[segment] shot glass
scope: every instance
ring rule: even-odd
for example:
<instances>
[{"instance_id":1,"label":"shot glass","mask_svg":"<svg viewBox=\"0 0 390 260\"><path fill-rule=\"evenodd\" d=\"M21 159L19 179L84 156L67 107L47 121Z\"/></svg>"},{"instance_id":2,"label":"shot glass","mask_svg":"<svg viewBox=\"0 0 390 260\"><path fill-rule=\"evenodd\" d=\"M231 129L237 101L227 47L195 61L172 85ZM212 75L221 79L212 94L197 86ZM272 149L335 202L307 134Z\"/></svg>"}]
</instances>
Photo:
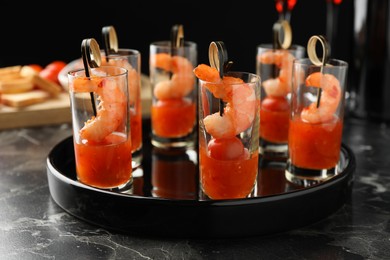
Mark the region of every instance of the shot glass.
<instances>
[{"instance_id":1,"label":"shot glass","mask_svg":"<svg viewBox=\"0 0 390 260\"><path fill-rule=\"evenodd\" d=\"M102 65L117 66L122 67L128 70L128 76L129 110L132 145L132 168L135 169L141 165L142 159L142 113L141 90L141 55L139 51L134 49L118 49L118 52L107 55L102 51L101 53L102 61Z\"/></svg>"},{"instance_id":2,"label":"shot glass","mask_svg":"<svg viewBox=\"0 0 390 260\"><path fill-rule=\"evenodd\" d=\"M259 134L260 141L259 150L261 156L267 159L274 160L278 159L286 160L287 154L288 129L290 113L290 99L292 70L293 60L297 58L303 58L305 54L305 48L299 45L293 45L288 49L274 49L272 44L262 44L257 46L256 68L256 72L260 77L262 82L261 87L260 125Z\"/></svg>"},{"instance_id":3,"label":"shot glass","mask_svg":"<svg viewBox=\"0 0 390 260\"><path fill-rule=\"evenodd\" d=\"M224 77L230 77L222 82L209 82L199 79L199 149L199 179L201 191L200 197L206 199L234 199L250 197L255 187L258 173L259 147L259 140L258 135L259 125L260 79L258 75L245 72L227 72Z\"/></svg>"},{"instance_id":4,"label":"shot glass","mask_svg":"<svg viewBox=\"0 0 390 260\"><path fill-rule=\"evenodd\" d=\"M152 132L151 141L154 146L167 148L172 147L193 147L196 141L197 127L196 112L197 98L196 86L197 82L193 73L194 66L197 64L197 46L195 42L184 41L184 46L172 48L171 41L161 41L151 43L150 48L150 79L152 87L151 128Z\"/></svg>"},{"instance_id":5,"label":"shot glass","mask_svg":"<svg viewBox=\"0 0 390 260\"><path fill-rule=\"evenodd\" d=\"M70 103L71 107L74 147L77 179L82 183L98 188L113 190L126 190L131 187L132 181L132 168L131 164L132 160L132 145L131 141L130 128L128 84L128 77L127 70L121 67L109 66L103 66L92 69L87 75L84 69L75 70L68 72Z\"/></svg>"},{"instance_id":6,"label":"shot glass","mask_svg":"<svg viewBox=\"0 0 390 260\"><path fill-rule=\"evenodd\" d=\"M346 84L348 65L345 61L335 59L331 59L323 66L313 65L310 59L296 59L293 64L293 72L290 121L289 126L288 149L288 157L285 174L287 180L293 183L303 186L311 186L325 181L339 173L338 166L340 155L340 151L342 140L342 134L344 113Z\"/></svg>"}]
</instances>

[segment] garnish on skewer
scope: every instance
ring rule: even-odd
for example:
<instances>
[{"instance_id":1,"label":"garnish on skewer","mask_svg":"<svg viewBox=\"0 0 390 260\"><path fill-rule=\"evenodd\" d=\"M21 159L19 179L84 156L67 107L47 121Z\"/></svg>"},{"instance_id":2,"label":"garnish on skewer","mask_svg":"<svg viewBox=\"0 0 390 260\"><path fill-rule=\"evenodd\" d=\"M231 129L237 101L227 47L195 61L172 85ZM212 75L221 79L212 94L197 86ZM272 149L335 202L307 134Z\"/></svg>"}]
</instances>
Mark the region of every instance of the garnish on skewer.
<instances>
[{"instance_id":1,"label":"garnish on skewer","mask_svg":"<svg viewBox=\"0 0 390 260\"><path fill-rule=\"evenodd\" d=\"M231 67L233 63L232 61L228 61L228 56L227 51L225 45L222 41L212 41L209 47L209 58L210 66L215 68L218 70L221 80L223 79L224 75ZM221 117L223 114L225 104L221 98L219 101L219 111Z\"/></svg>"},{"instance_id":2,"label":"garnish on skewer","mask_svg":"<svg viewBox=\"0 0 390 260\"><path fill-rule=\"evenodd\" d=\"M329 60L330 52L330 48L328 42L324 36L320 35L314 35L309 39L307 47L307 53L310 60L313 64L317 66L321 66L320 70L321 74L323 74L323 70L326 65L327 61ZM322 60L319 59L317 55L316 46L318 40L321 44L322 48ZM323 89L319 88L317 94L317 102L316 107L318 108L320 104L321 94L322 90Z\"/></svg>"},{"instance_id":3,"label":"garnish on skewer","mask_svg":"<svg viewBox=\"0 0 390 260\"><path fill-rule=\"evenodd\" d=\"M91 68L96 68L100 66L101 64L101 60L100 49L98 44L96 40L92 38L88 38L90 39L85 39L82 41L81 48L82 59L85 71L86 77L90 78L91 76ZM90 94L91 98L92 106L95 117L96 115L96 106L95 101L94 94L92 91Z\"/></svg>"}]
</instances>

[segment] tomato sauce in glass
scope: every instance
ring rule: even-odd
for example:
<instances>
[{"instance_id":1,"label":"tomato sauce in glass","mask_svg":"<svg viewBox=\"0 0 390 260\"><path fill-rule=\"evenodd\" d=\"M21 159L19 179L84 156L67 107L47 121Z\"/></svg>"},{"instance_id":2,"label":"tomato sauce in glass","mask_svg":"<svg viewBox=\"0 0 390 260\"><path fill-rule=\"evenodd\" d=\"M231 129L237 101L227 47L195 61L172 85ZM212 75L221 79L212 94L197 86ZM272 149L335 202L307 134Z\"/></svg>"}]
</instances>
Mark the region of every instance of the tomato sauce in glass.
<instances>
[{"instance_id":1,"label":"tomato sauce in glass","mask_svg":"<svg viewBox=\"0 0 390 260\"><path fill-rule=\"evenodd\" d=\"M260 137L263 139L273 143L287 143L288 137L288 133L290 113L290 109L288 100L284 97L268 97L262 101L260 112L260 130L259 128Z\"/></svg>"},{"instance_id":2,"label":"tomato sauce in glass","mask_svg":"<svg viewBox=\"0 0 390 260\"><path fill-rule=\"evenodd\" d=\"M343 121L338 118L334 118L333 120L322 123L314 124L302 121L299 117L297 117L290 121L289 142L288 140L289 154L292 164L296 167L311 169L330 169L335 167L339 161L342 135Z\"/></svg>"},{"instance_id":3,"label":"tomato sauce in glass","mask_svg":"<svg viewBox=\"0 0 390 260\"><path fill-rule=\"evenodd\" d=\"M75 147L75 155L77 176L79 181L88 185L100 188L111 188L120 186L125 184L132 178L132 166L131 143L131 139L126 140L126 137L115 134L111 134L102 141L103 142L82 144L74 143Z\"/></svg>"},{"instance_id":4,"label":"tomato sauce in glass","mask_svg":"<svg viewBox=\"0 0 390 260\"><path fill-rule=\"evenodd\" d=\"M130 109L130 120L131 132L132 152L136 151L139 149L140 149L142 142L142 113L137 113L132 109ZM141 111L141 108L139 108L138 111Z\"/></svg>"},{"instance_id":5,"label":"tomato sauce in glass","mask_svg":"<svg viewBox=\"0 0 390 260\"><path fill-rule=\"evenodd\" d=\"M196 105L187 98L179 98L175 99L160 100L152 106L151 111L151 117L152 129L155 135L162 137L171 138L186 136L187 134L191 133L195 125L196 119Z\"/></svg>"},{"instance_id":6,"label":"tomato sauce in glass","mask_svg":"<svg viewBox=\"0 0 390 260\"><path fill-rule=\"evenodd\" d=\"M258 170L258 154L256 153L247 159L227 160L218 160L210 157L205 147L202 144L199 151L200 161L200 180L203 191L210 199L227 199L246 198L252 191L256 182Z\"/></svg>"}]
</instances>

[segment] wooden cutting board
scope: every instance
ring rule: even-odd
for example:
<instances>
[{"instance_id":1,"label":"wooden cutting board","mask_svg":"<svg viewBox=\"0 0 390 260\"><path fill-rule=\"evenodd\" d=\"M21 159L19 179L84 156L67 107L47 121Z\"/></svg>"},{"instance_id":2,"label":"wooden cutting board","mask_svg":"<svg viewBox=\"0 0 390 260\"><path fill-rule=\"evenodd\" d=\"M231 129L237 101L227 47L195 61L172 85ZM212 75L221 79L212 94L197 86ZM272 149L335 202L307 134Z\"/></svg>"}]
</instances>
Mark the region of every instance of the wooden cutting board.
<instances>
[{"instance_id":1,"label":"wooden cutting board","mask_svg":"<svg viewBox=\"0 0 390 260\"><path fill-rule=\"evenodd\" d=\"M60 94L57 98L51 99L41 103L21 108L15 108L3 105L0 104L0 130L3 129L49 125L65 123L71 123L72 121L68 91ZM142 86L141 91L142 113L143 117L150 117L150 109L152 101L151 94L151 86L148 77L142 74L141 83Z\"/></svg>"},{"instance_id":2,"label":"wooden cutting board","mask_svg":"<svg viewBox=\"0 0 390 260\"><path fill-rule=\"evenodd\" d=\"M17 108L9 107L4 105L0 105L0 129L5 129L22 127L26 127L48 125L64 123L70 123L72 119L71 118L71 112L70 107L69 94L66 92L61 94L56 98L54 98L41 103L29 106L22 108Z\"/></svg>"}]
</instances>

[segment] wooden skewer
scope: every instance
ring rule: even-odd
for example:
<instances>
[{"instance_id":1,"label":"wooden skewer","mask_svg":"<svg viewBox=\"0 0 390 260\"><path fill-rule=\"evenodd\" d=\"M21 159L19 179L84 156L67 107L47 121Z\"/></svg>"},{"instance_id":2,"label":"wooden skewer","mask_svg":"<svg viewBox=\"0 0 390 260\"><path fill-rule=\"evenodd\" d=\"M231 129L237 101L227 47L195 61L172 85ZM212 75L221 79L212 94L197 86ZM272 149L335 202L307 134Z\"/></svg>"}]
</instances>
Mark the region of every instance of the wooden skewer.
<instances>
[{"instance_id":1,"label":"wooden skewer","mask_svg":"<svg viewBox=\"0 0 390 260\"><path fill-rule=\"evenodd\" d=\"M87 39L83 39L81 46L81 51L82 59L85 71L86 77L90 78L91 74L91 68L96 68L100 66L101 64L101 60L100 49L98 44L95 39L91 38ZM95 101L94 94L92 91L90 94L91 98L92 106L95 117L97 112L96 110L96 106Z\"/></svg>"},{"instance_id":2,"label":"wooden skewer","mask_svg":"<svg viewBox=\"0 0 390 260\"><path fill-rule=\"evenodd\" d=\"M108 56L113 53L117 53L119 49L118 48L118 40L115 28L113 27L115 26L106 26L102 28L102 38L103 36L104 49L106 57L106 61L108 62L109 61L109 57Z\"/></svg>"},{"instance_id":3,"label":"wooden skewer","mask_svg":"<svg viewBox=\"0 0 390 260\"><path fill-rule=\"evenodd\" d=\"M330 55L330 48L328 42L324 36L320 35L315 35L310 38L308 42L307 49L308 56L310 60L313 64L317 66L321 66L320 71L323 75L323 70L326 65ZM321 43L322 49L322 58L321 61L318 57L316 50L316 45L318 41ZM322 90L323 89L319 88L317 94L317 102L316 107L318 108L320 104L320 102Z\"/></svg>"},{"instance_id":4,"label":"wooden skewer","mask_svg":"<svg viewBox=\"0 0 390 260\"><path fill-rule=\"evenodd\" d=\"M220 78L223 79L224 75L231 67L233 63L232 61L228 61L228 56L226 48L224 42L220 41L212 41L209 47L209 59L210 65L218 70ZM225 104L224 103L222 99L220 99L219 102L219 111L221 117L223 114Z\"/></svg>"}]
</instances>

